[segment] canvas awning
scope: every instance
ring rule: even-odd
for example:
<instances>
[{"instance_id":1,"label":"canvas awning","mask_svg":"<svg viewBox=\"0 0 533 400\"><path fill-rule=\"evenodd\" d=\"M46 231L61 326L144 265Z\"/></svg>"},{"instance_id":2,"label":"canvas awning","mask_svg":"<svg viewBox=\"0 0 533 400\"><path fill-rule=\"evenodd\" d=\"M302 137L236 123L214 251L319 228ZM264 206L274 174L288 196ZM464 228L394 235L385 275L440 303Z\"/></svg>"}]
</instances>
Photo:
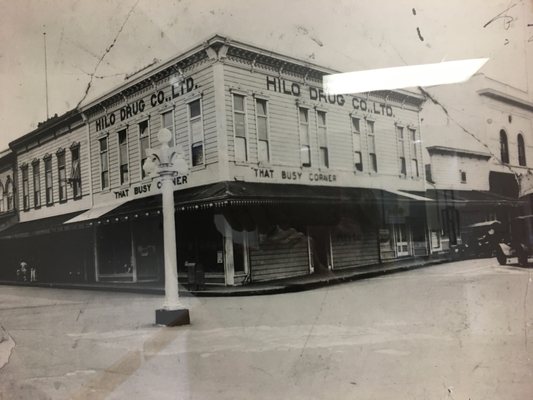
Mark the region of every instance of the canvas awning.
<instances>
[{"instance_id":1,"label":"canvas awning","mask_svg":"<svg viewBox=\"0 0 533 400\"><path fill-rule=\"evenodd\" d=\"M21 238L69 230L75 228L72 226L64 225L64 222L75 217L81 213L83 213L78 211L78 212L69 213L25 222L21 222L14 225L1 232L0 233L0 239Z\"/></svg>"},{"instance_id":2,"label":"canvas awning","mask_svg":"<svg viewBox=\"0 0 533 400\"><path fill-rule=\"evenodd\" d=\"M412 193L399 190L388 189L384 189L386 192L394 194L398 196L404 197L412 200L428 202L433 202L434 200L433 199L422 196Z\"/></svg>"},{"instance_id":3,"label":"canvas awning","mask_svg":"<svg viewBox=\"0 0 533 400\"><path fill-rule=\"evenodd\" d=\"M127 201L120 202L94 207L64 222L64 224L67 224L79 222L86 222L91 220L96 219L108 213L117 208Z\"/></svg>"}]
</instances>

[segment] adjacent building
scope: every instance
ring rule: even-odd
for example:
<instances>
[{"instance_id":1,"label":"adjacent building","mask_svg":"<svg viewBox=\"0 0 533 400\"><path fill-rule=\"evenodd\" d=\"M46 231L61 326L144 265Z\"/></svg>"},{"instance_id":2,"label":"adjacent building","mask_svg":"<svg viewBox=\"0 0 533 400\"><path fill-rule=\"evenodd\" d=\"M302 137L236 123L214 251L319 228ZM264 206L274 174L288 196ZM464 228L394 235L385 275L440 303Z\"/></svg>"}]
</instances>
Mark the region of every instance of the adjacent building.
<instances>
[{"instance_id":1,"label":"adjacent building","mask_svg":"<svg viewBox=\"0 0 533 400\"><path fill-rule=\"evenodd\" d=\"M421 114L427 160L428 196L436 200L428 210L428 221L432 239L431 244L432 252L448 251L450 245L460 244L465 229L474 224L498 220L506 229L512 216L530 212L529 200L525 197L519 199L521 182L531 175L533 156L533 104L528 99L527 93L489 78L482 74L477 74L466 83L432 88L432 94L439 104L427 104Z\"/></svg>"}]
</instances>

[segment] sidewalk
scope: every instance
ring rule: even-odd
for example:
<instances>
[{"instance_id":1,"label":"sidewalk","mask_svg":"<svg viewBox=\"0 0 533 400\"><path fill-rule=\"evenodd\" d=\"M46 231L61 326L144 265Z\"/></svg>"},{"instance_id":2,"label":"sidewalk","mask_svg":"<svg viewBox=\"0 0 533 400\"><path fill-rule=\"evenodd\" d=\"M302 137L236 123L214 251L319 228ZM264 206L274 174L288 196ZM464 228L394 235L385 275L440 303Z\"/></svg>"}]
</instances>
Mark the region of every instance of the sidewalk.
<instances>
[{"instance_id":1,"label":"sidewalk","mask_svg":"<svg viewBox=\"0 0 533 400\"><path fill-rule=\"evenodd\" d=\"M187 285L180 283L179 288L181 296L242 296L263 295L302 291L334 284L415 269L448 262L448 258L437 258L419 257L404 260L369 266L337 271L330 271L303 276L266 282L254 283L243 286L223 286L207 285L201 290L189 290ZM37 282L30 283L26 282L0 281L0 285L25 286L72 289L111 291L164 295L164 287L162 283L109 283L97 282L93 283Z\"/></svg>"}]
</instances>

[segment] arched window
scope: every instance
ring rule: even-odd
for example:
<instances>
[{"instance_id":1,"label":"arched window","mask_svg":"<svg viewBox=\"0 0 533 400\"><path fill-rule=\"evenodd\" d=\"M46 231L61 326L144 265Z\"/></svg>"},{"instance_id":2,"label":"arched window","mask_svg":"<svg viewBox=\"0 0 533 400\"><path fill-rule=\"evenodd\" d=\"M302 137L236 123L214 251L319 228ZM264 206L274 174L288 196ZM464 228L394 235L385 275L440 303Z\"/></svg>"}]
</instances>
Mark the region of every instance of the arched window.
<instances>
[{"instance_id":1,"label":"arched window","mask_svg":"<svg viewBox=\"0 0 533 400\"><path fill-rule=\"evenodd\" d=\"M501 159L502 163L509 163L509 159L508 142L506 133L504 130L500 130L500 145Z\"/></svg>"},{"instance_id":2,"label":"arched window","mask_svg":"<svg viewBox=\"0 0 533 400\"><path fill-rule=\"evenodd\" d=\"M518 154L518 161L520 166L526 166L526 159L525 146L523 136L522 134L518 134L517 138Z\"/></svg>"}]
</instances>

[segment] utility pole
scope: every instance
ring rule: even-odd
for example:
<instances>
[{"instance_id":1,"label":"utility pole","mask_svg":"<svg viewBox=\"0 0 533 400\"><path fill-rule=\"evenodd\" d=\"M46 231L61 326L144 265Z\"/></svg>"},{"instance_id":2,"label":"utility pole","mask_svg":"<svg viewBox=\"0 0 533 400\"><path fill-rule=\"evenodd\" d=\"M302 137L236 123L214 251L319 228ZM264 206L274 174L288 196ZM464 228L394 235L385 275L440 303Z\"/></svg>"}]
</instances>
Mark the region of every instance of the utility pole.
<instances>
[{"instance_id":1,"label":"utility pole","mask_svg":"<svg viewBox=\"0 0 533 400\"><path fill-rule=\"evenodd\" d=\"M48 120L49 116L49 112L48 91L48 86L47 65L47 59L46 38L46 32L43 32L44 50L44 54L45 74L45 86L46 106L46 117Z\"/></svg>"}]
</instances>

